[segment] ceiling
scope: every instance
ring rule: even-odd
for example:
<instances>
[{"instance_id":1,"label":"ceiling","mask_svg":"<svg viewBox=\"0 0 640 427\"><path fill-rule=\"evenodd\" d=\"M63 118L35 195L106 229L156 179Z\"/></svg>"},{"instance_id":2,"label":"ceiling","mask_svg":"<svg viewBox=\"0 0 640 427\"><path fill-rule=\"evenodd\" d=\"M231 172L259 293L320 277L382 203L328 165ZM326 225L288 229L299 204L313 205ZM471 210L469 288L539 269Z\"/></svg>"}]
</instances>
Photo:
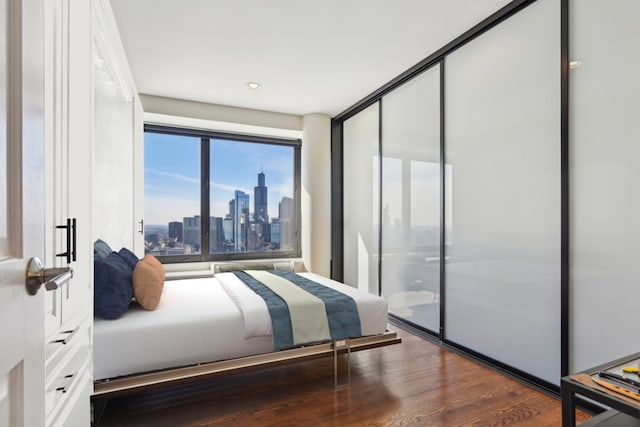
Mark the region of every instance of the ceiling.
<instances>
[{"instance_id":1,"label":"ceiling","mask_svg":"<svg viewBox=\"0 0 640 427\"><path fill-rule=\"evenodd\" d=\"M140 93L239 107L293 114L323 113L335 116L446 44L509 2L504 0L192 0L110 0L137 88ZM262 87L253 91L245 85L249 82L259 82Z\"/></svg>"}]
</instances>

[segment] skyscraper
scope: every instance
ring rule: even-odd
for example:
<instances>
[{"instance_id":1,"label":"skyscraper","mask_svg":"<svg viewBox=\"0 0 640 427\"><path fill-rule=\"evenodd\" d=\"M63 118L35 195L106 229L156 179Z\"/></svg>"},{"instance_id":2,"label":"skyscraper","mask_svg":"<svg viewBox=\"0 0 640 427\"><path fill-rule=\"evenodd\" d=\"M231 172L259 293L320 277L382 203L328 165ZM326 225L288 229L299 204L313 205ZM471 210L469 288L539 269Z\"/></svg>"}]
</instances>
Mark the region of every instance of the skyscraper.
<instances>
[{"instance_id":1,"label":"skyscraper","mask_svg":"<svg viewBox=\"0 0 640 427\"><path fill-rule=\"evenodd\" d=\"M222 252L230 252L234 250L234 246L233 239L234 238L233 231L233 219L228 215L223 221L223 233L224 235Z\"/></svg>"},{"instance_id":2,"label":"skyscraper","mask_svg":"<svg viewBox=\"0 0 640 427\"><path fill-rule=\"evenodd\" d=\"M268 223L268 189L265 185L265 175L262 171L258 175L258 185L254 187L254 221L261 224Z\"/></svg>"},{"instance_id":3,"label":"skyscraper","mask_svg":"<svg viewBox=\"0 0 640 427\"><path fill-rule=\"evenodd\" d=\"M279 217L281 222L284 219L289 219L293 220L295 216L295 207L294 198L284 196L281 200L279 204Z\"/></svg>"},{"instance_id":4,"label":"skyscraper","mask_svg":"<svg viewBox=\"0 0 640 427\"><path fill-rule=\"evenodd\" d=\"M199 252L201 244L200 234L201 226L201 219L199 215L192 217L183 217L183 233L184 241L185 245L191 245L194 252Z\"/></svg>"},{"instance_id":5,"label":"skyscraper","mask_svg":"<svg viewBox=\"0 0 640 427\"><path fill-rule=\"evenodd\" d=\"M270 242L277 248L279 248L280 244L280 219L278 218L273 218L271 223L270 238Z\"/></svg>"},{"instance_id":6,"label":"skyscraper","mask_svg":"<svg viewBox=\"0 0 640 427\"><path fill-rule=\"evenodd\" d=\"M268 189L265 184L265 174L261 171L258 175L258 185L254 189L254 206L253 219L254 225L252 228L252 232L254 232L251 250L258 250L264 247L270 240L270 230L268 212Z\"/></svg>"},{"instance_id":7,"label":"skyscraper","mask_svg":"<svg viewBox=\"0 0 640 427\"><path fill-rule=\"evenodd\" d=\"M169 222L168 227L168 235L169 239L176 239L176 242L183 242L183 225L181 222L175 221L173 222Z\"/></svg>"},{"instance_id":8,"label":"skyscraper","mask_svg":"<svg viewBox=\"0 0 640 427\"><path fill-rule=\"evenodd\" d=\"M235 251L239 252L247 250L249 218L250 196L242 191L238 190L235 190L235 194L233 210L234 241Z\"/></svg>"},{"instance_id":9,"label":"skyscraper","mask_svg":"<svg viewBox=\"0 0 640 427\"><path fill-rule=\"evenodd\" d=\"M223 218L219 217L210 217L209 228L209 241L210 253L220 252L224 252L224 239Z\"/></svg>"},{"instance_id":10,"label":"skyscraper","mask_svg":"<svg viewBox=\"0 0 640 427\"><path fill-rule=\"evenodd\" d=\"M280 250L292 250L294 246L295 206L293 198L287 197L283 197L279 205L280 239Z\"/></svg>"}]
</instances>

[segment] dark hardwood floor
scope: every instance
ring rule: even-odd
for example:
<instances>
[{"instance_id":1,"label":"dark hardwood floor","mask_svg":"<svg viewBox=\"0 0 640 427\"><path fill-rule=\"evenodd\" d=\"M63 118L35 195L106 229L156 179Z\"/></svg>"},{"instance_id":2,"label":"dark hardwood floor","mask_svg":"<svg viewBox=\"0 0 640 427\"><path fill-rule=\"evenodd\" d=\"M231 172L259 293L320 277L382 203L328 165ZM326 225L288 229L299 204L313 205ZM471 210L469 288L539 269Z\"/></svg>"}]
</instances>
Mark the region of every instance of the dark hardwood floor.
<instances>
[{"instance_id":1,"label":"dark hardwood floor","mask_svg":"<svg viewBox=\"0 0 640 427\"><path fill-rule=\"evenodd\" d=\"M510 425L544 427L561 425L561 405L559 400L394 326L403 340L402 344L352 354L351 386L340 389L333 389L333 362L331 358L315 360L183 386L114 399L107 402L100 415L100 405L96 405L97 426L372 426L501 426ZM576 415L579 422L590 416L581 412Z\"/></svg>"}]
</instances>

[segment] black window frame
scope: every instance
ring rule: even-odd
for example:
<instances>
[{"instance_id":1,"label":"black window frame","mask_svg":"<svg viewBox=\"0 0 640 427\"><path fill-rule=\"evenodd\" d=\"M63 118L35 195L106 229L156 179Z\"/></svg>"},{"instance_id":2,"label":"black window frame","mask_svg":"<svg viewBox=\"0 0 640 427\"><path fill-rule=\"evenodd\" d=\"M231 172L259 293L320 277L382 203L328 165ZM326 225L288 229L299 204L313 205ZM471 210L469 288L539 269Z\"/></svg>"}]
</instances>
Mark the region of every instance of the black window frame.
<instances>
[{"instance_id":1,"label":"black window frame","mask_svg":"<svg viewBox=\"0 0 640 427\"><path fill-rule=\"evenodd\" d=\"M298 258L302 257L301 250L301 149L302 143L300 139L292 139L234 133L144 123L144 134L152 133L200 138L200 162L201 166L200 183L200 191L201 245L199 254L181 255L155 255L163 263L213 262L243 260ZM219 253L210 253L209 240L210 220L210 143L212 139L274 145L287 146L293 148L294 165L293 175L294 185L294 197L295 220L293 250L289 251L267 251L261 252L255 251Z\"/></svg>"}]
</instances>

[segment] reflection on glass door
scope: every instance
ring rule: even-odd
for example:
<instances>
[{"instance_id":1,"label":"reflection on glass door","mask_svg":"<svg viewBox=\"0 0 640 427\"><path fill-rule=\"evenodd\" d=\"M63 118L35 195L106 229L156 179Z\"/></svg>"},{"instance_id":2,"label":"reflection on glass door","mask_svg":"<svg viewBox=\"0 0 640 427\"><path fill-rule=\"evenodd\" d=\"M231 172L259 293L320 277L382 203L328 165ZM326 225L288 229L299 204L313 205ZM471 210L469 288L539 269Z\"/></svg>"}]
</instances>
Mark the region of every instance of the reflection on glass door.
<instances>
[{"instance_id":1,"label":"reflection on glass door","mask_svg":"<svg viewBox=\"0 0 640 427\"><path fill-rule=\"evenodd\" d=\"M344 122L344 142L343 151L344 173L343 183L344 193L344 282L350 285L377 295L379 284L378 276L379 244L378 234L379 226L379 108L377 102Z\"/></svg>"},{"instance_id":2,"label":"reflection on glass door","mask_svg":"<svg viewBox=\"0 0 640 427\"><path fill-rule=\"evenodd\" d=\"M382 181L381 204L382 211L381 246L381 282L382 294L388 301L390 313L423 327L438 332L440 324L440 212L441 208L440 145L440 66L438 65L385 96L382 102Z\"/></svg>"}]
</instances>

